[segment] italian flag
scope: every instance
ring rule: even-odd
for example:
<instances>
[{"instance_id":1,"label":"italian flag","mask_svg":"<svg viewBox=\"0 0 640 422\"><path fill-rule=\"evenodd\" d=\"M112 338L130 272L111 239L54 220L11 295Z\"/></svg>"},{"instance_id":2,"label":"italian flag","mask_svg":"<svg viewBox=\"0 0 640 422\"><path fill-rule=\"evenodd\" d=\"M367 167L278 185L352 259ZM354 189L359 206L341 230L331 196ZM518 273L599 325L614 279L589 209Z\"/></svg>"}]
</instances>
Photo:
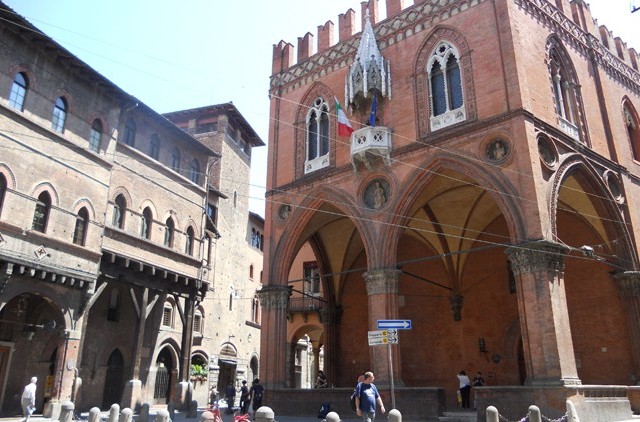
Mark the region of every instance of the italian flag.
<instances>
[{"instance_id":1,"label":"italian flag","mask_svg":"<svg viewBox=\"0 0 640 422\"><path fill-rule=\"evenodd\" d=\"M334 95L336 112L338 120L338 134L341 136L350 136L354 130L351 125L345 113L342 109L337 98Z\"/></svg>"}]
</instances>

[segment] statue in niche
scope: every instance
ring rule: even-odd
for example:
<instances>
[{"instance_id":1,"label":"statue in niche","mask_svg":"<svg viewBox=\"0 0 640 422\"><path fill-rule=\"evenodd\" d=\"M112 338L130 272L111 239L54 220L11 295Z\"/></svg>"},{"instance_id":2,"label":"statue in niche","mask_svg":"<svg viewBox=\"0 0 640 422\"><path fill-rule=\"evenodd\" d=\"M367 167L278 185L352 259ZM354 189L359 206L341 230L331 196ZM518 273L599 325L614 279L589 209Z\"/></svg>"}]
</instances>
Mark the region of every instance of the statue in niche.
<instances>
[{"instance_id":1,"label":"statue in niche","mask_svg":"<svg viewBox=\"0 0 640 422\"><path fill-rule=\"evenodd\" d=\"M390 190L389 184L386 180L382 179L376 179L369 184L365 192L365 203L368 207L376 210L382 208L387 202L389 198Z\"/></svg>"},{"instance_id":2,"label":"statue in niche","mask_svg":"<svg viewBox=\"0 0 640 422\"><path fill-rule=\"evenodd\" d=\"M498 139L488 144L486 151L486 155L489 160L496 162L502 161L507 156L508 150L508 145L504 140Z\"/></svg>"},{"instance_id":3,"label":"statue in niche","mask_svg":"<svg viewBox=\"0 0 640 422\"><path fill-rule=\"evenodd\" d=\"M279 217L282 221L287 220L291 213L291 206L287 204L283 204L279 209L278 214Z\"/></svg>"}]
</instances>

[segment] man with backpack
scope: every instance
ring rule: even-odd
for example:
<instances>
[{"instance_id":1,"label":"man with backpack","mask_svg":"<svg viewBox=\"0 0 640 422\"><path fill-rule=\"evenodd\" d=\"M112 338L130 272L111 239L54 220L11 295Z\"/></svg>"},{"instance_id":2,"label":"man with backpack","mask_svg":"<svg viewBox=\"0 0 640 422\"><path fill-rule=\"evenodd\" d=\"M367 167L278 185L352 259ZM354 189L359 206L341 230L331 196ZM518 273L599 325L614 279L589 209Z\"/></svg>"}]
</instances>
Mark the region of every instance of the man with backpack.
<instances>
[{"instance_id":1,"label":"man with backpack","mask_svg":"<svg viewBox=\"0 0 640 422\"><path fill-rule=\"evenodd\" d=\"M375 385L373 383L375 378L373 372L365 372L363 381L358 383L356 387L355 396L356 414L361 417L363 422L372 422L375 420L376 410L376 404L380 406L380 412L384 414L385 410L382 400Z\"/></svg>"}]
</instances>

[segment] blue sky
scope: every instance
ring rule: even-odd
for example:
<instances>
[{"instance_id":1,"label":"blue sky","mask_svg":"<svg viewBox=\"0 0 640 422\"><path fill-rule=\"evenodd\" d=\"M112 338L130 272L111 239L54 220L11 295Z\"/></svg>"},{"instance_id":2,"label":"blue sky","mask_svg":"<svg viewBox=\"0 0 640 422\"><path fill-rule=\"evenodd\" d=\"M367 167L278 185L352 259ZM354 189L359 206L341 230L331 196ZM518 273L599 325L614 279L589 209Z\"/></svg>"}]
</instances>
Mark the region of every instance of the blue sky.
<instances>
[{"instance_id":1,"label":"blue sky","mask_svg":"<svg viewBox=\"0 0 640 422\"><path fill-rule=\"evenodd\" d=\"M295 45L298 38L310 31L317 38L317 27L332 19L337 30L338 15L352 7L360 17L360 0L325 0L321 2L306 0L251 0L237 1L215 0L184 0L177 2L142 0L3 0L13 9L110 80L160 113L232 101L264 141L268 142L269 111L268 88L271 71L272 47L282 39ZM630 15L629 0L590 0L593 16L629 44L640 51L640 11ZM266 146L254 150L251 182L250 209L264 216L264 188L266 176ZM384 0L380 0L380 8L384 10Z\"/></svg>"}]
</instances>

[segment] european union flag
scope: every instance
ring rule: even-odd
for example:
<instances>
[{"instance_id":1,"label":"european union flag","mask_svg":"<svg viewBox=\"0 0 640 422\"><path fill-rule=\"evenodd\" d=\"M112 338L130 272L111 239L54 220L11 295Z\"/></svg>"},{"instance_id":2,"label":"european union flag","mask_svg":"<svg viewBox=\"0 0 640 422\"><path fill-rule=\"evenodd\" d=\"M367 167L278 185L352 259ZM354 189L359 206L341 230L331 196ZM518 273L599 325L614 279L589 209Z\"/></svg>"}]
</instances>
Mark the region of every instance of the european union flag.
<instances>
[{"instance_id":1,"label":"european union flag","mask_svg":"<svg viewBox=\"0 0 640 422\"><path fill-rule=\"evenodd\" d=\"M376 126L376 122L377 102L377 95L375 94L374 93L372 102L372 106L369 118L369 126Z\"/></svg>"}]
</instances>

